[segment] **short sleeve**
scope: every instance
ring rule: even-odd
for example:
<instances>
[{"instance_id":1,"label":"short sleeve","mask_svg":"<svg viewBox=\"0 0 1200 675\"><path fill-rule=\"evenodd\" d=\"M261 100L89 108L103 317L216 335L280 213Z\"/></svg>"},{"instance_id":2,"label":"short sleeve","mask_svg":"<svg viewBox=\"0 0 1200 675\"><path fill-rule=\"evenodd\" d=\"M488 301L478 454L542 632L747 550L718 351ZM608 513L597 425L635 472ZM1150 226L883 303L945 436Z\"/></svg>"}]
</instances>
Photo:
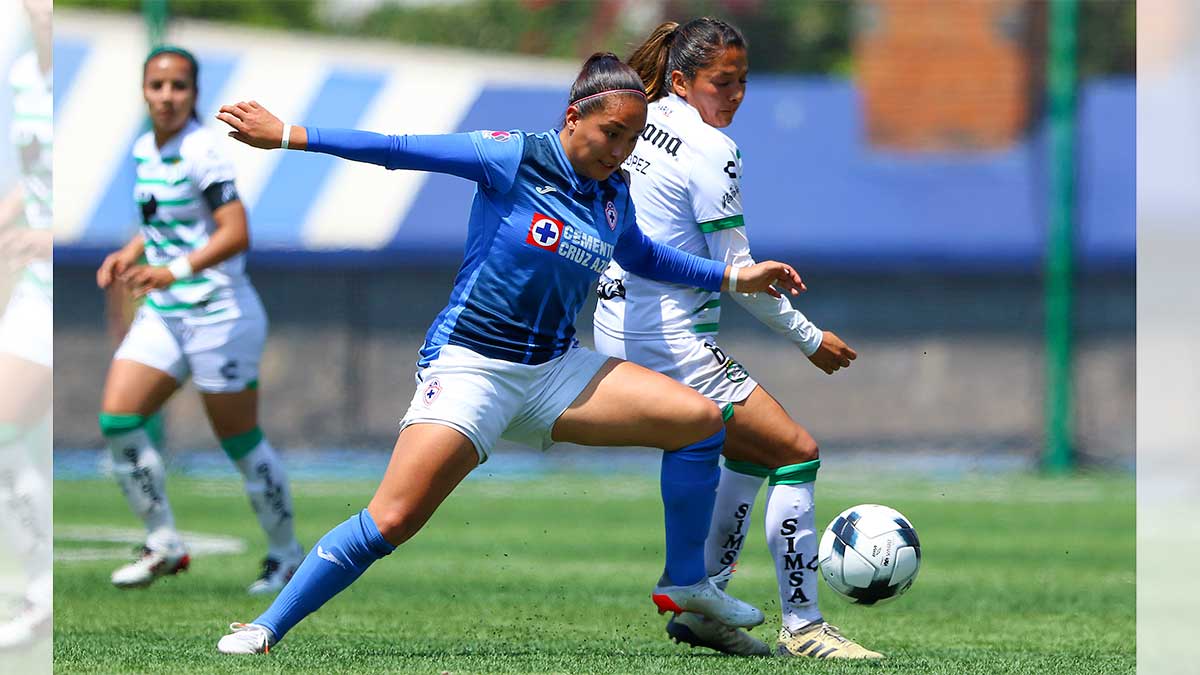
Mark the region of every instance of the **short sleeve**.
<instances>
[{"instance_id":1,"label":"short sleeve","mask_svg":"<svg viewBox=\"0 0 1200 675\"><path fill-rule=\"evenodd\" d=\"M190 164L190 177L197 189L202 192L206 190L215 183L230 182L235 181L236 176L232 164L220 149L214 139L205 137L201 143L197 143L194 151L186 158Z\"/></svg>"},{"instance_id":2,"label":"short sleeve","mask_svg":"<svg viewBox=\"0 0 1200 675\"><path fill-rule=\"evenodd\" d=\"M501 193L506 193L513 187L523 154L525 139L523 133L516 131L493 131L484 130L469 133L478 154L481 164L487 177L487 187Z\"/></svg>"},{"instance_id":3,"label":"short sleeve","mask_svg":"<svg viewBox=\"0 0 1200 675\"><path fill-rule=\"evenodd\" d=\"M710 143L703 146L697 162L691 169L688 182L688 190L696 223L702 232L708 233L744 225L740 191L741 163L740 153L732 143Z\"/></svg>"}]
</instances>

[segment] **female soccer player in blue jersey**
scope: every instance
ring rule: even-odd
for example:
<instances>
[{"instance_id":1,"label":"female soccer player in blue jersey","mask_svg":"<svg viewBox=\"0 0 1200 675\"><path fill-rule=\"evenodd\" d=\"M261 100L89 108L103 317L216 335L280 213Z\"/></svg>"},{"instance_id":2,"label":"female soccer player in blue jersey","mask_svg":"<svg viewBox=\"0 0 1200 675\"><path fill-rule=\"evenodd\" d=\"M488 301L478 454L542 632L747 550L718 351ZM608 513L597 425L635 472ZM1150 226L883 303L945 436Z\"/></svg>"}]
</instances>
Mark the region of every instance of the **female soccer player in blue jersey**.
<instances>
[{"instance_id":1,"label":"female soccer player in blue jersey","mask_svg":"<svg viewBox=\"0 0 1200 675\"><path fill-rule=\"evenodd\" d=\"M107 256L96 274L101 289L118 280L145 300L115 354L106 381L99 424L112 455L113 472L132 510L146 526L147 539L138 558L112 572L111 582L119 588L138 588L187 568L189 558L165 493L165 470L148 422L189 377L198 390L220 444L243 475L246 491L269 544L261 575L247 589L252 594L274 593L281 589L302 560L304 551L296 539L289 483L281 459L258 427L258 368L267 333L267 316L243 266L249 239L247 218L235 186L233 169L220 147L222 137L201 126L195 115L198 66L191 53L176 47L160 47L149 55L143 65L143 90L152 128L136 140L132 153L138 169L134 195L142 217L141 230L122 249Z\"/></svg>"},{"instance_id":2,"label":"female soccer player in blue jersey","mask_svg":"<svg viewBox=\"0 0 1200 675\"><path fill-rule=\"evenodd\" d=\"M819 462L817 442L716 342L720 317L720 293L647 277L614 259L602 280L594 323L596 350L665 373L721 405L727 417L725 455L714 516L706 545L707 571L715 576L738 559L753 506L764 479L769 481L765 520L768 547L776 565L782 612L778 653L836 658L871 658L880 656L847 639L823 620L817 604L817 536L814 520L814 483ZM745 95L747 69L746 44L738 30L719 20L704 18L681 25L670 22L659 26L629 60L643 80L650 102L646 130L626 165L634 176L630 189L644 233L656 241L739 268L753 265L741 204L742 153L720 129L730 125ZM813 364L828 374L850 365L857 354L831 331L822 332L784 298L736 292L730 296L763 323L790 338ZM736 654L768 654L768 646L745 631L687 612L669 621L666 631L677 640Z\"/></svg>"},{"instance_id":3,"label":"female soccer player in blue jersey","mask_svg":"<svg viewBox=\"0 0 1200 675\"><path fill-rule=\"evenodd\" d=\"M713 291L728 287L777 293L772 284L796 294L803 285L788 266L773 261L738 270L653 243L638 230L626 180L617 170L645 126L646 102L639 76L610 53L590 57L572 87L562 130L539 133L488 131L436 136L398 136L286 125L254 102L224 106L217 117L233 127L232 137L257 147L308 150L384 166L450 173L479 183L471 209L465 257L448 304L429 329L420 352L418 383L384 478L368 506L325 535L269 609L251 624L236 624L217 646L224 653L263 653L304 617L355 580L368 566L414 535L461 480L483 461L501 436L543 448L556 441L598 446L650 446L664 449L661 478L666 530L666 566L652 597L661 610L699 612L742 627L762 623L762 612L725 594L708 580L702 555L719 474L718 459L725 435L719 409L704 397L660 374L579 347L573 336L573 321L602 270L613 257L646 276L697 285Z\"/></svg>"}]
</instances>

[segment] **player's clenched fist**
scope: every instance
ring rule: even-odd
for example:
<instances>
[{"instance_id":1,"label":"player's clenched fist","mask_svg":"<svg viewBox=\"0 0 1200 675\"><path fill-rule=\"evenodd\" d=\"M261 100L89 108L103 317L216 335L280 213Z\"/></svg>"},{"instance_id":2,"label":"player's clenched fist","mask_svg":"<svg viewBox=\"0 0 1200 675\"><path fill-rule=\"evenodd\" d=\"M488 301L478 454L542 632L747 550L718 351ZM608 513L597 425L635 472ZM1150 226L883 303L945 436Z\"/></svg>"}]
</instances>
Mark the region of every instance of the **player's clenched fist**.
<instances>
[{"instance_id":1,"label":"player's clenched fist","mask_svg":"<svg viewBox=\"0 0 1200 675\"><path fill-rule=\"evenodd\" d=\"M816 352L808 357L811 362L827 374L832 374L842 368L848 368L857 357L856 351L848 346L832 331L824 331L821 343Z\"/></svg>"}]
</instances>

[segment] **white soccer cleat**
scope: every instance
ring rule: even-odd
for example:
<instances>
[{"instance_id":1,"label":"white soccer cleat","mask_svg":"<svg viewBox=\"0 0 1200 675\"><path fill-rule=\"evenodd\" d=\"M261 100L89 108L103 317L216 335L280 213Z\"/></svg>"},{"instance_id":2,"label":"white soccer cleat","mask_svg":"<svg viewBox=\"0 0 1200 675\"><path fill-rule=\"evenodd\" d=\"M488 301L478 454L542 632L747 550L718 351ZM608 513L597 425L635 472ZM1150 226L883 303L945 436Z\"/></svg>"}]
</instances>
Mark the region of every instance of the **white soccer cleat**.
<instances>
[{"instance_id":1,"label":"white soccer cleat","mask_svg":"<svg viewBox=\"0 0 1200 675\"><path fill-rule=\"evenodd\" d=\"M133 562L119 568L112 573L111 580L114 585L119 588L140 588L148 586L156 579L163 576L174 575L187 570L190 565L190 558L186 552L174 557L143 546L139 558Z\"/></svg>"},{"instance_id":2,"label":"white soccer cleat","mask_svg":"<svg viewBox=\"0 0 1200 675\"><path fill-rule=\"evenodd\" d=\"M247 592L251 595L261 595L276 594L288 583L303 560L303 555L292 559L284 560L268 557L263 560L263 569L260 577L247 588Z\"/></svg>"},{"instance_id":3,"label":"white soccer cleat","mask_svg":"<svg viewBox=\"0 0 1200 675\"><path fill-rule=\"evenodd\" d=\"M0 623L0 650L20 649L29 645L42 638L48 638L52 632L52 604L43 602L33 602L27 598L22 603L21 609L13 616L7 620Z\"/></svg>"},{"instance_id":4,"label":"white soccer cleat","mask_svg":"<svg viewBox=\"0 0 1200 675\"><path fill-rule=\"evenodd\" d=\"M220 653L227 654L268 654L275 640L270 631L265 627L255 624L231 623L230 627L231 633L221 638L218 643L217 648Z\"/></svg>"},{"instance_id":5,"label":"white soccer cleat","mask_svg":"<svg viewBox=\"0 0 1200 675\"><path fill-rule=\"evenodd\" d=\"M691 586L656 586L652 594L652 599L661 614L670 611L678 615L684 612L695 612L734 627L752 627L764 622L765 616L758 608L733 597L718 588L708 576Z\"/></svg>"},{"instance_id":6,"label":"white soccer cleat","mask_svg":"<svg viewBox=\"0 0 1200 675\"><path fill-rule=\"evenodd\" d=\"M743 629L725 625L715 620L690 612L686 612L673 617L667 622L666 631L675 642L704 647L728 654L740 656L768 656L772 654L768 645Z\"/></svg>"}]
</instances>

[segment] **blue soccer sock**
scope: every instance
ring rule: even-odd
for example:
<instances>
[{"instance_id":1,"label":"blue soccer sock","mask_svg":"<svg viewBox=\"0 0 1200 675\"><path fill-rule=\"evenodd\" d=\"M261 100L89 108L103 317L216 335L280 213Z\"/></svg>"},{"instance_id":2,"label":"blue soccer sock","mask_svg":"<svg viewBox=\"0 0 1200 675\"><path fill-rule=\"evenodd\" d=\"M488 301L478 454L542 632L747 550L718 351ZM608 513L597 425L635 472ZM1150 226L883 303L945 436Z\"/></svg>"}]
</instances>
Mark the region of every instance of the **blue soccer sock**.
<instances>
[{"instance_id":1,"label":"blue soccer sock","mask_svg":"<svg viewBox=\"0 0 1200 675\"><path fill-rule=\"evenodd\" d=\"M705 541L710 528L720 474L719 461L725 438L725 431L723 426L716 434L679 450L664 453L661 468L660 484L664 508L666 539L666 563L663 582L669 585L687 586L698 582L706 577L705 554Z\"/></svg>"},{"instance_id":2,"label":"blue soccer sock","mask_svg":"<svg viewBox=\"0 0 1200 675\"><path fill-rule=\"evenodd\" d=\"M252 622L270 629L277 641L301 620L351 584L375 561L391 553L396 548L385 540L368 511L364 509L324 535L309 552L288 583L273 602L270 608Z\"/></svg>"}]
</instances>

